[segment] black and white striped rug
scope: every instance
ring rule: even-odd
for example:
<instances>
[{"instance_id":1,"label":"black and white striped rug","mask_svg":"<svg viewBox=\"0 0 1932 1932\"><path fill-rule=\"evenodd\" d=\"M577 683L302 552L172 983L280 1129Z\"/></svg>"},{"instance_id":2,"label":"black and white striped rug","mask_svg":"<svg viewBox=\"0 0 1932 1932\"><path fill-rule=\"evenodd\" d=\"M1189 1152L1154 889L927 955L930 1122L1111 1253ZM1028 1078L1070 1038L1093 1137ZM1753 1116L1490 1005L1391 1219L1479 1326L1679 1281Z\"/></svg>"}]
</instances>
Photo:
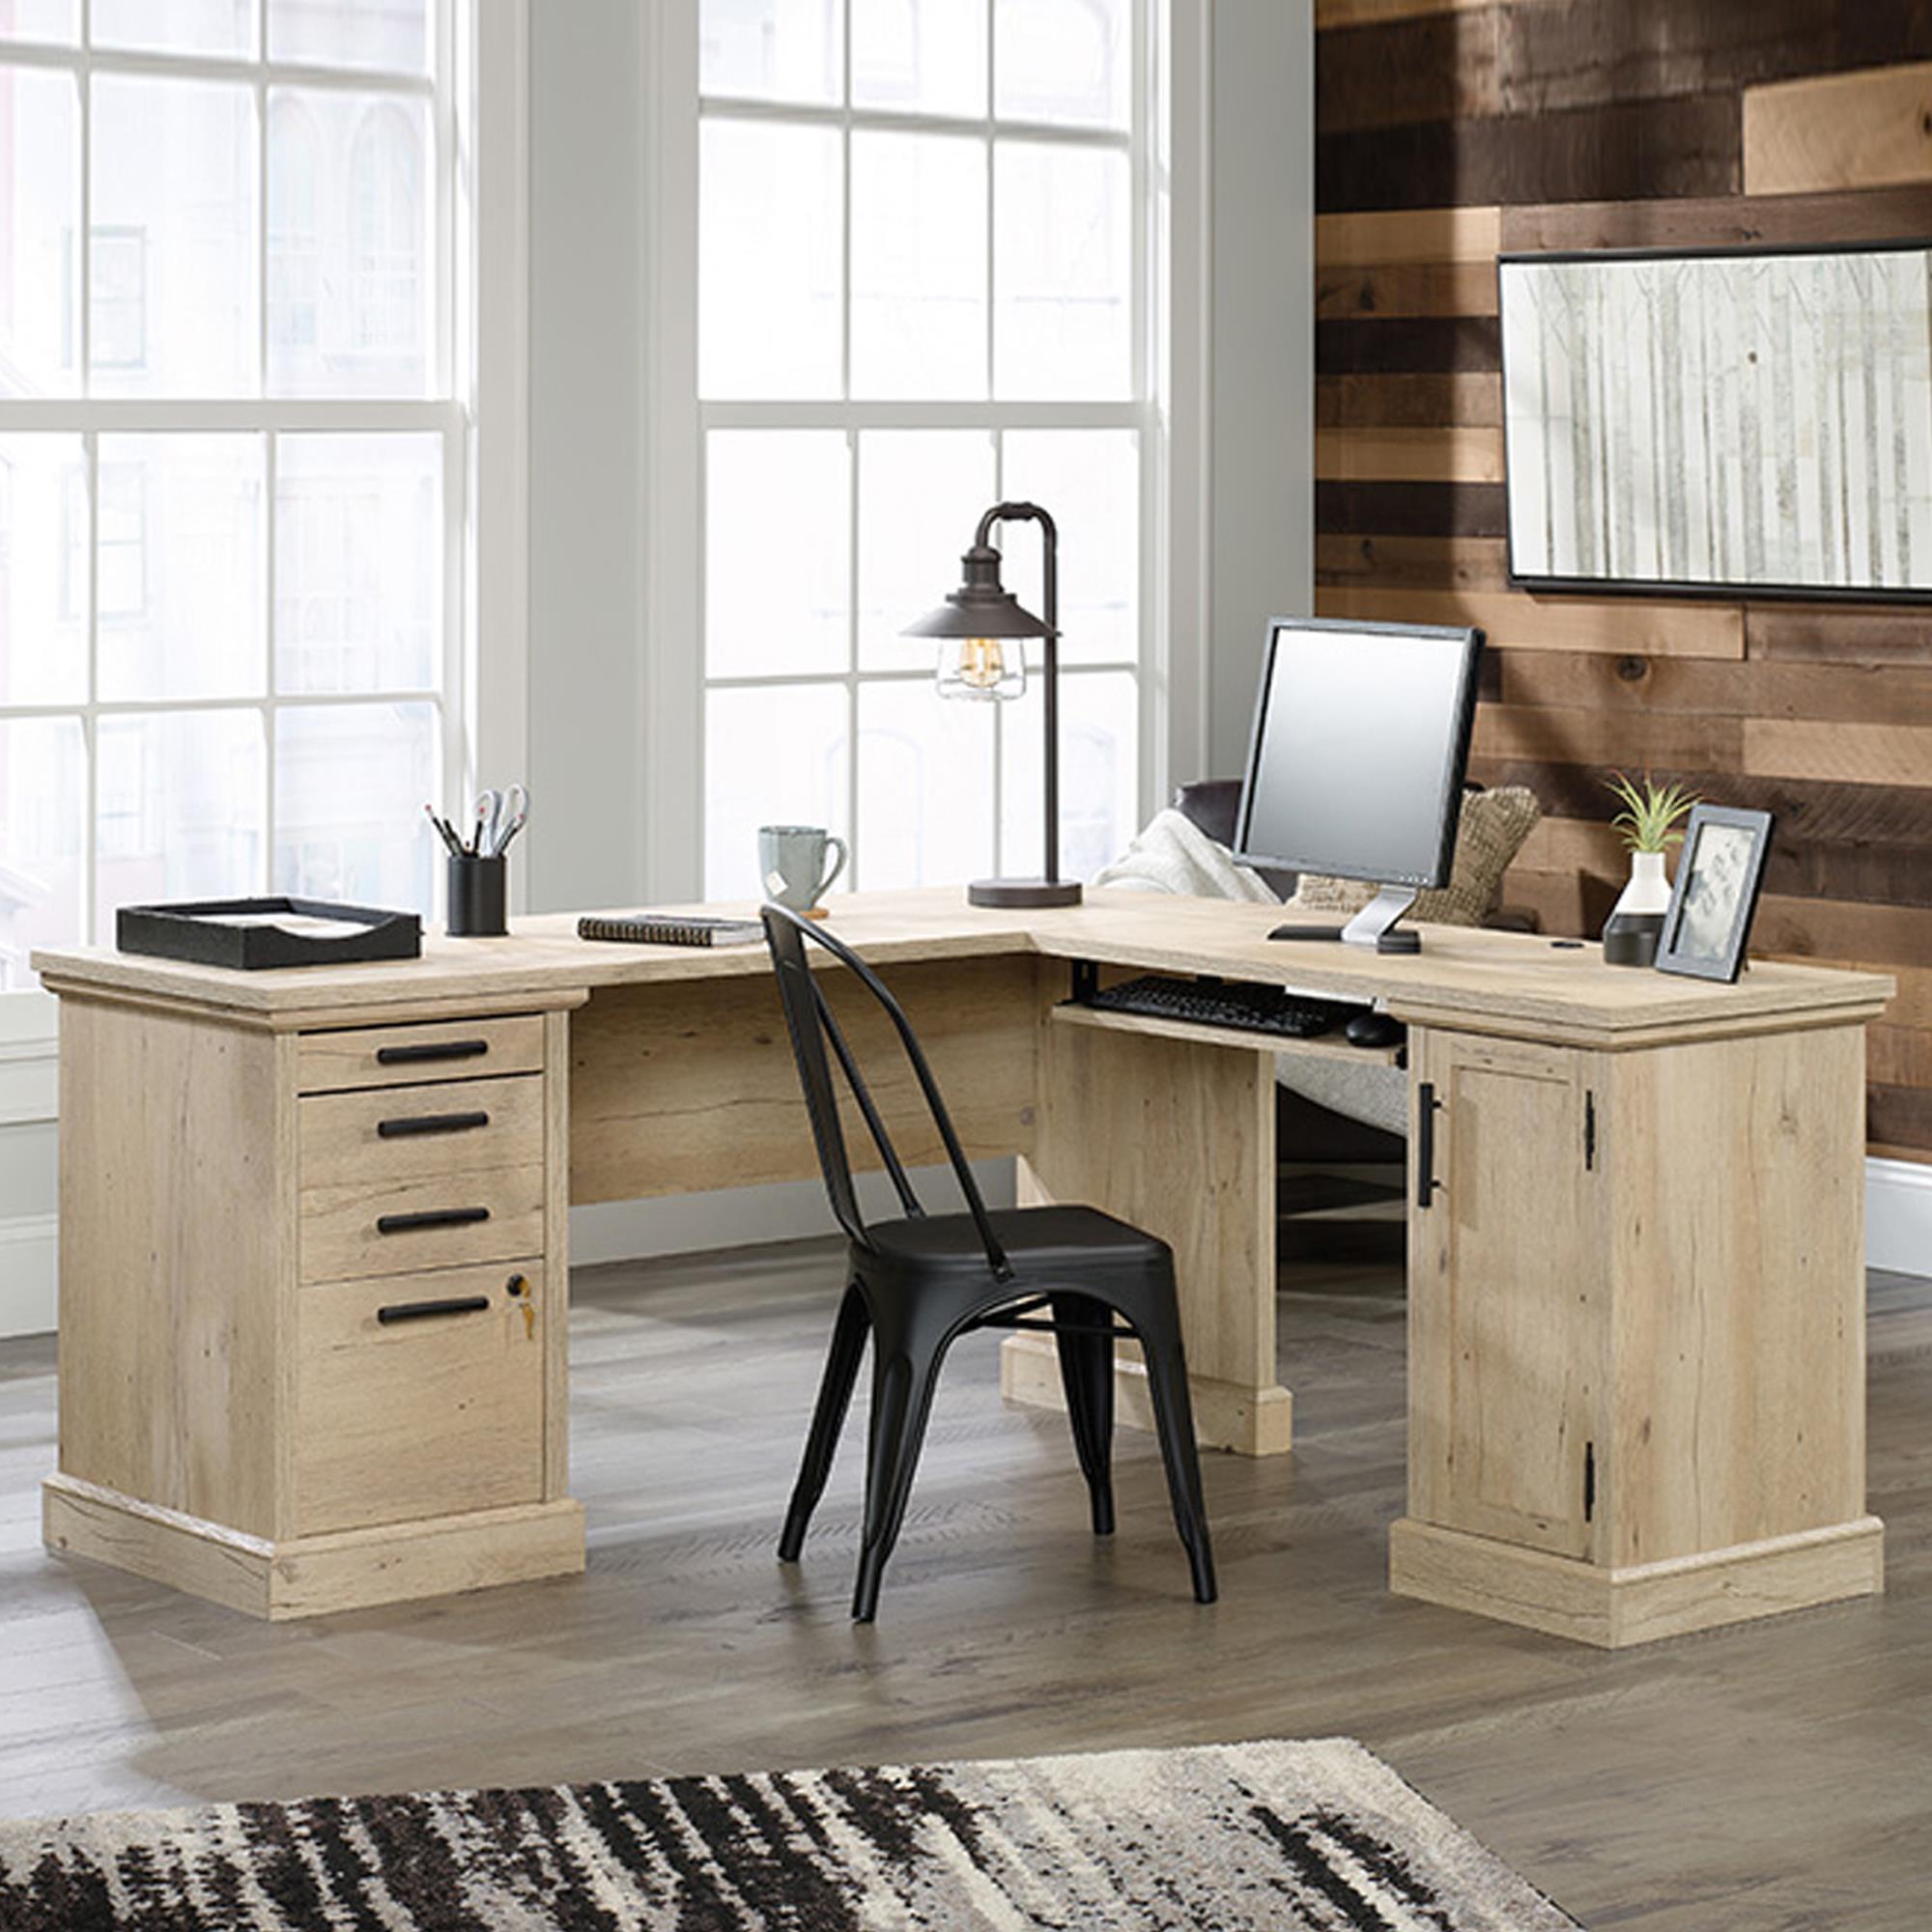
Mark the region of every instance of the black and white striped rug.
<instances>
[{"instance_id":1,"label":"black and white striped rug","mask_svg":"<svg viewBox=\"0 0 1932 1932\"><path fill-rule=\"evenodd\" d=\"M0 1825L0 1932L923 1932L923 1927L1189 1932L1556 1932L1575 1923L1353 1741L1326 1739L920 1768L790 1773L260 1804Z\"/></svg>"}]
</instances>

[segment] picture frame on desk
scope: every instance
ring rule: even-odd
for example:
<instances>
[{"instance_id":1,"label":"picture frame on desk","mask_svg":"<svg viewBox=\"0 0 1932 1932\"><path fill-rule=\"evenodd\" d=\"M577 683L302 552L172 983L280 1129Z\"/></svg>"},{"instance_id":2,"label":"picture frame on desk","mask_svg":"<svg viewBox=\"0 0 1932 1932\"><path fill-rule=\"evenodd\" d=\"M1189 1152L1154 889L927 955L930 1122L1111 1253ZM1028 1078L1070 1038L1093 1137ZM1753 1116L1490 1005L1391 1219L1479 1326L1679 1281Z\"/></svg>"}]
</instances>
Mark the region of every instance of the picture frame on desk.
<instances>
[{"instance_id":1,"label":"picture frame on desk","mask_svg":"<svg viewBox=\"0 0 1932 1932\"><path fill-rule=\"evenodd\" d=\"M1686 826L1681 859L1655 960L1657 970L1730 983L1739 978L1760 892L1775 821L1771 812L1700 804L1693 808Z\"/></svg>"}]
</instances>

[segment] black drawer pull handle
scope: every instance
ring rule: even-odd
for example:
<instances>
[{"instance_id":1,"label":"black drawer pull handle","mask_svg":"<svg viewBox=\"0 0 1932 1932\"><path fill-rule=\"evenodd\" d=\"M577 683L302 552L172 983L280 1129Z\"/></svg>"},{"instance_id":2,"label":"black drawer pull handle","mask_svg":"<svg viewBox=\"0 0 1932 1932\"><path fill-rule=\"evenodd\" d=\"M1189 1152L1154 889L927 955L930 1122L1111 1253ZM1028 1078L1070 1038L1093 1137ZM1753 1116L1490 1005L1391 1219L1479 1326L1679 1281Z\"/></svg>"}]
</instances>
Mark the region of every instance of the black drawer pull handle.
<instances>
[{"instance_id":1,"label":"black drawer pull handle","mask_svg":"<svg viewBox=\"0 0 1932 1932\"><path fill-rule=\"evenodd\" d=\"M488 1055L490 1042L484 1039L459 1039L447 1041L417 1042L379 1047L376 1053L377 1064L385 1065L466 1059Z\"/></svg>"},{"instance_id":2,"label":"black drawer pull handle","mask_svg":"<svg viewBox=\"0 0 1932 1932\"><path fill-rule=\"evenodd\" d=\"M486 1207L472 1207L384 1215L379 1217L376 1224L378 1234L384 1236L432 1229L462 1226L489 1221L492 1211Z\"/></svg>"},{"instance_id":3,"label":"black drawer pull handle","mask_svg":"<svg viewBox=\"0 0 1932 1932\"><path fill-rule=\"evenodd\" d=\"M377 1125L378 1137L390 1138L461 1132L485 1127L490 1123L490 1114L483 1110L446 1114L391 1118L380 1121Z\"/></svg>"},{"instance_id":4,"label":"black drawer pull handle","mask_svg":"<svg viewBox=\"0 0 1932 1932\"><path fill-rule=\"evenodd\" d=\"M458 1315L488 1310L489 1298L481 1294L384 1305L376 1311L379 1323L388 1324L430 1318Z\"/></svg>"},{"instance_id":5,"label":"black drawer pull handle","mask_svg":"<svg viewBox=\"0 0 1932 1932\"><path fill-rule=\"evenodd\" d=\"M1418 1085L1417 1135L1414 1154L1416 1180L1415 1206L1426 1210L1432 1206L1434 1196L1441 1184L1435 1177L1435 1117L1441 1105L1433 1083L1423 1082Z\"/></svg>"}]
</instances>

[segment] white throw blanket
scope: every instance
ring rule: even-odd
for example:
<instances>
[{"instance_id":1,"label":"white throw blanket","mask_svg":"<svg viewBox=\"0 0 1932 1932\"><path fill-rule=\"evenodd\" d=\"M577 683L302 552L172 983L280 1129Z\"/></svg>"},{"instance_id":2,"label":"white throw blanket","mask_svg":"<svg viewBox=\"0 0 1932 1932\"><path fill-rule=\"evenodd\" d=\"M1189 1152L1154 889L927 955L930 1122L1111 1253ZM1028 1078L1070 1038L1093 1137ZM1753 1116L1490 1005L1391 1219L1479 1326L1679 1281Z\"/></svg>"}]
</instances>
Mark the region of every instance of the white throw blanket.
<instances>
[{"instance_id":1,"label":"white throw blanket","mask_svg":"<svg viewBox=\"0 0 1932 1932\"><path fill-rule=\"evenodd\" d=\"M1231 853L1178 810L1161 810L1120 858L1094 877L1094 888L1273 903L1277 897L1256 872L1236 863ZM1406 1131L1406 1075L1401 1070L1374 1061L1356 1066L1343 1061L1297 1056L1277 1056L1276 1081L1308 1098L1344 1116L1399 1135Z\"/></svg>"},{"instance_id":2,"label":"white throw blanket","mask_svg":"<svg viewBox=\"0 0 1932 1932\"><path fill-rule=\"evenodd\" d=\"M1094 887L1276 903L1276 895L1254 870L1236 864L1228 848L1210 838L1181 812L1171 809L1161 810L1119 859L1094 876Z\"/></svg>"}]
</instances>

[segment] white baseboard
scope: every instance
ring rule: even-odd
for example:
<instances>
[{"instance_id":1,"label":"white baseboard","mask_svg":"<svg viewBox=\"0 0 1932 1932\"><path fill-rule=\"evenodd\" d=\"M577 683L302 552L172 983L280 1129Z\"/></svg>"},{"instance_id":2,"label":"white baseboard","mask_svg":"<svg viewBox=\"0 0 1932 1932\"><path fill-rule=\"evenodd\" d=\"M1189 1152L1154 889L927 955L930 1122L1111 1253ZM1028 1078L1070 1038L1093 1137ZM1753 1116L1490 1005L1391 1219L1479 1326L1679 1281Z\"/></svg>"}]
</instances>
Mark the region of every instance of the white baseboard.
<instances>
[{"instance_id":1,"label":"white baseboard","mask_svg":"<svg viewBox=\"0 0 1932 1932\"><path fill-rule=\"evenodd\" d=\"M1872 1157L1866 1163L1866 1255L1868 1266L1932 1277L1932 1165Z\"/></svg>"},{"instance_id":2,"label":"white baseboard","mask_svg":"<svg viewBox=\"0 0 1932 1932\"><path fill-rule=\"evenodd\" d=\"M0 1337L34 1335L52 1331L56 1327L57 1293L58 1215L45 1213L0 1219Z\"/></svg>"}]
</instances>

